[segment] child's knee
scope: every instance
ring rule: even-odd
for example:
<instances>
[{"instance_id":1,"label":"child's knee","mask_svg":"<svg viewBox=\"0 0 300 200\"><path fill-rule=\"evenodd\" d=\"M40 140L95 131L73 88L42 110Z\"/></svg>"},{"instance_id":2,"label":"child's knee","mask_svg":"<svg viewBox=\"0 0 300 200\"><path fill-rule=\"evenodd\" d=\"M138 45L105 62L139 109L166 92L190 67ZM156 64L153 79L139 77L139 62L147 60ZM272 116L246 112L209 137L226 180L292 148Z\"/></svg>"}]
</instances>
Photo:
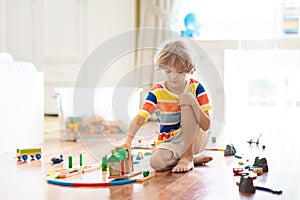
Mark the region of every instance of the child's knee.
<instances>
[{"instance_id":1,"label":"child's knee","mask_svg":"<svg viewBox=\"0 0 300 200\"><path fill-rule=\"evenodd\" d=\"M173 154L171 151L164 149L157 149L152 155L150 159L150 166L156 171L162 171L169 170L169 167L177 160L173 159Z\"/></svg>"}]
</instances>

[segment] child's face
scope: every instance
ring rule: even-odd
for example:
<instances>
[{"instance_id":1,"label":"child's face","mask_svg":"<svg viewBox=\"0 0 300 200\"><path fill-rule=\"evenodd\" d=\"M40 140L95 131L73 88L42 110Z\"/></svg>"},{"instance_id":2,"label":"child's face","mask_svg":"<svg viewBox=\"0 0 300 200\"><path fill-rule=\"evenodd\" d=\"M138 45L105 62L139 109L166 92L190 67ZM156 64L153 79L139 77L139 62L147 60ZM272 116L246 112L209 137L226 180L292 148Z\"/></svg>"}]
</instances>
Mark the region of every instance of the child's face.
<instances>
[{"instance_id":1,"label":"child's face","mask_svg":"<svg viewBox=\"0 0 300 200\"><path fill-rule=\"evenodd\" d=\"M187 73L186 74L185 70L178 70L173 67L165 66L161 68L164 70L166 78L166 83L167 81L168 85L174 88L185 86L185 82Z\"/></svg>"}]
</instances>

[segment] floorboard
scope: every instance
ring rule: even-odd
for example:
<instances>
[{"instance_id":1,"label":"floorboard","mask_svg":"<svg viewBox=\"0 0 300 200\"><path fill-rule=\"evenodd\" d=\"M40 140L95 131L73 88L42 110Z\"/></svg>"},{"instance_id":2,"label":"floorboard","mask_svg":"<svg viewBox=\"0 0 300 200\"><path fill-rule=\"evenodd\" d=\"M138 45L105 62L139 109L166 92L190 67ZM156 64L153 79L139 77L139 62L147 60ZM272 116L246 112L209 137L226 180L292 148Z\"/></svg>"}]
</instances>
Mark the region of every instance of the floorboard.
<instances>
[{"instance_id":1,"label":"floorboard","mask_svg":"<svg viewBox=\"0 0 300 200\"><path fill-rule=\"evenodd\" d=\"M266 149L264 150L259 146L247 144L246 139L242 136L233 138L231 134L223 135L222 140L213 145L219 148L225 148L228 143L233 141L236 148L243 156L242 161L232 156L224 157L223 152L219 151L205 151L204 153L209 155L214 158L211 162L203 166L198 166L186 173L158 172L156 176L142 183L134 183L125 185L93 188L80 188L66 187L48 184L46 181L46 176L49 171L61 168L68 168L67 156L73 156L73 166L79 166L79 154L83 154L83 165L90 165L98 163L102 160L98 156L103 154L94 152L99 151L109 152L110 145L105 144L105 140L93 140L96 142L85 140L85 144L80 141L72 142L61 141L59 132L55 132L45 134L45 141L41 146L43 150L42 159L24 162L15 160L15 152L10 152L1 155L0 160L0 180L1 192L0 199L54 199L58 200L71 199L82 199L86 200L91 199L129 200L154 199L160 200L171 199L231 199L300 199L300 189L298 167L300 163L299 158L299 147L297 137L293 139L294 135L290 132L286 133L284 138L277 135L271 136L265 140ZM262 157L266 157L268 161L269 172L257 177L253 184L283 190L283 195L276 195L266 192L257 190L255 194L249 195L241 194L236 183L240 177L233 176L232 169L239 166L237 162L248 160L252 165L256 156ZM89 174L84 174L80 177L71 178L70 181L108 181L102 175L100 171ZM62 154L65 156L65 160L62 164L54 165L50 162L51 158ZM147 165L147 158L143 163ZM120 140L115 138L118 143Z\"/></svg>"}]
</instances>

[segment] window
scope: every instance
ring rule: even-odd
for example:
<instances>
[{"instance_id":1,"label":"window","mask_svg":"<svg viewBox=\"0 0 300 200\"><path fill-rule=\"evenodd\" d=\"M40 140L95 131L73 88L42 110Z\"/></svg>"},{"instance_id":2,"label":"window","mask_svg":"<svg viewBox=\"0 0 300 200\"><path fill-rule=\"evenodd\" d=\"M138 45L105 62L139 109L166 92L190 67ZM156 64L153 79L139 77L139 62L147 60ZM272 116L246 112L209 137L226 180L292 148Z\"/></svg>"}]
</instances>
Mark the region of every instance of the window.
<instances>
[{"instance_id":1,"label":"window","mask_svg":"<svg viewBox=\"0 0 300 200\"><path fill-rule=\"evenodd\" d=\"M235 130L245 130L245 132L254 133L274 134L287 129L296 130L299 126L298 120L300 117L300 52L299 50L225 50L225 70L224 79L227 110L226 114L228 123Z\"/></svg>"},{"instance_id":2,"label":"window","mask_svg":"<svg viewBox=\"0 0 300 200\"><path fill-rule=\"evenodd\" d=\"M212 0L209 1L205 0L188 0L181 4L183 4L178 11L178 26L180 30L185 30L184 19L188 12L198 14L201 26L199 39L204 40L221 40L266 39L274 39L282 37L286 34L297 34L299 27L299 12L300 0L262 0L228 0L224 1Z\"/></svg>"}]
</instances>

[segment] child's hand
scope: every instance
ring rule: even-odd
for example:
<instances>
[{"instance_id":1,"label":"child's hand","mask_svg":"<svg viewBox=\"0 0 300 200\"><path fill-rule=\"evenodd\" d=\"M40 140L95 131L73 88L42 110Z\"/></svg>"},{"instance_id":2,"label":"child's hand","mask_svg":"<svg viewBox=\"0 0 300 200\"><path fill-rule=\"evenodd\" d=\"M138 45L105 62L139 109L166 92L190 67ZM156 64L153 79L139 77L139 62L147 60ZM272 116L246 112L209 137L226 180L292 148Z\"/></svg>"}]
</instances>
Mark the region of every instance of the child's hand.
<instances>
[{"instance_id":1,"label":"child's hand","mask_svg":"<svg viewBox=\"0 0 300 200\"><path fill-rule=\"evenodd\" d=\"M115 146L114 148L115 150L121 148L127 148L130 152L131 150L131 142L126 141L126 142L118 146Z\"/></svg>"},{"instance_id":2,"label":"child's hand","mask_svg":"<svg viewBox=\"0 0 300 200\"><path fill-rule=\"evenodd\" d=\"M179 94L178 101L181 107L182 106L190 106L197 105L197 100L195 96L191 93L189 92L185 92L187 93L184 93L180 95Z\"/></svg>"}]
</instances>

